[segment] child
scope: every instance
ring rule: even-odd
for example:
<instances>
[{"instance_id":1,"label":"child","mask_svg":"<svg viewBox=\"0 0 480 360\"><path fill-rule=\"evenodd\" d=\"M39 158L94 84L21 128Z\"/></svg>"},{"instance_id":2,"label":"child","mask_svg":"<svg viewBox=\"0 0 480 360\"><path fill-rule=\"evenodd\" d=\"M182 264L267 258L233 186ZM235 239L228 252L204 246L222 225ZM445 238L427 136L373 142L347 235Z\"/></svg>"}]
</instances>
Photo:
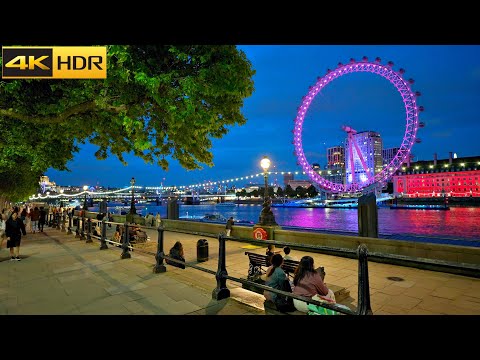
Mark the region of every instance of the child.
<instances>
[{"instance_id":1,"label":"child","mask_svg":"<svg viewBox=\"0 0 480 360\"><path fill-rule=\"evenodd\" d=\"M274 254L280 253L280 251L276 251L275 249L275 245L273 244L268 244L266 252L267 258L266 262L267 266L271 266L271 259Z\"/></svg>"},{"instance_id":2,"label":"child","mask_svg":"<svg viewBox=\"0 0 480 360\"><path fill-rule=\"evenodd\" d=\"M285 246L283 249L283 251L285 255L283 258L285 260L292 260L297 261L299 260L292 256L290 256L290 254L291 250L289 246Z\"/></svg>"}]
</instances>

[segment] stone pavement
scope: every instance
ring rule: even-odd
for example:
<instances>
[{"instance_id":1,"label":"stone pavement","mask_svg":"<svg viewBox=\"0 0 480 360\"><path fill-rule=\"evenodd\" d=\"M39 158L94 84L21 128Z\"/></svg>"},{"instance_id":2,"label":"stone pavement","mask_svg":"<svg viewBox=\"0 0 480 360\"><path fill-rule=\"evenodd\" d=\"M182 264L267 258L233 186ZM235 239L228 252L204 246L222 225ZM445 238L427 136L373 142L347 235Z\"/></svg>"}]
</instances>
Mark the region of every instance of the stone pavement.
<instances>
[{"instance_id":1,"label":"stone pavement","mask_svg":"<svg viewBox=\"0 0 480 360\"><path fill-rule=\"evenodd\" d=\"M263 309L263 305L254 294L241 288L241 284L228 279L227 286L231 292L231 297L220 301L212 299L212 292L216 285L215 275L188 267L184 270L167 265L166 273L155 274L152 270L155 264L156 232L148 230L152 240L143 247L131 252L131 259L120 259L121 249L110 244L107 250L99 250L100 244L98 240L88 243L64 232L46 227L44 233L29 234L22 238L21 261L11 261L7 248L0 249L0 314L61 315L92 315L96 314L129 315L167 314L184 315L260 315L271 314ZM372 310L375 315L444 314L480 315L480 279L393 265L369 262L370 291ZM315 253L309 253L315 260L316 266L325 266L327 284L346 287L350 292L350 296L340 302L354 310L357 304L358 284L358 260ZM165 232L164 240L166 252L178 240L184 243L186 262L217 271L218 243L216 238L173 232ZM228 275L245 279L248 267L248 257L244 255L245 251L265 252L264 248L252 246L246 243L227 240L226 245L226 259ZM209 260L201 263L196 262L196 241L201 238L207 239L209 244ZM292 250L292 255L299 258L308 252Z\"/></svg>"}]
</instances>

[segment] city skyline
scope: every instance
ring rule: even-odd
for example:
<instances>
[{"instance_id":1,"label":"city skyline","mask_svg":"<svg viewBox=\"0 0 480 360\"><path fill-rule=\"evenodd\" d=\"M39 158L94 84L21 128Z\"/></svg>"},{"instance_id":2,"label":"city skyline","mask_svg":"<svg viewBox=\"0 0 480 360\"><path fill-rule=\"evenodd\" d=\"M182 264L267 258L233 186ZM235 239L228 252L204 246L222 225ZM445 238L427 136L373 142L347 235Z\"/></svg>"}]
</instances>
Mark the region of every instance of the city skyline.
<instances>
[{"instance_id":1,"label":"city skyline","mask_svg":"<svg viewBox=\"0 0 480 360\"><path fill-rule=\"evenodd\" d=\"M274 171L302 171L294 154L292 130L298 107L311 86L330 69L334 70L339 62L345 64L352 58L359 60L365 55L371 61L380 56L382 65L393 60L393 70L405 69L404 79L414 78L412 90L422 92L417 104L426 107L418 118L427 125L417 133L422 142L413 146L414 160L430 160L436 152L439 159L447 158L450 151L461 157L480 155L480 147L476 145L476 133L480 128L477 122L479 118L480 83L480 45L351 45L252 45L237 47L244 52L256 71L254 78L255 90L252 96L244 100L242 111L247 119L247 125L234 127L221 139L214 139L212 148L214 167L202 170L188 171L171 159L169 172L154 165L150 165L127 154L125 158L129 166L124 166L114 157L101 161L94 158L95 146L82 144L80 151L68 165L72 172L62 172L50 169L44 174L60 185L97 185L118 187L128 186L131 176L135 177L138 185L149 186L180 186L206 181L215 181L262 172L259 162L264 155L270 157ZM399 147L405 131L405 109L400 95L388 81L374 74L354 73L337 79L316 96L309 109L303 127L303 148L309 163L326 164L327 148L343 143L346 137L340 126L348 125L359 131L377 131L382 137L384 148Z\"/></svg>"}]
</instances>

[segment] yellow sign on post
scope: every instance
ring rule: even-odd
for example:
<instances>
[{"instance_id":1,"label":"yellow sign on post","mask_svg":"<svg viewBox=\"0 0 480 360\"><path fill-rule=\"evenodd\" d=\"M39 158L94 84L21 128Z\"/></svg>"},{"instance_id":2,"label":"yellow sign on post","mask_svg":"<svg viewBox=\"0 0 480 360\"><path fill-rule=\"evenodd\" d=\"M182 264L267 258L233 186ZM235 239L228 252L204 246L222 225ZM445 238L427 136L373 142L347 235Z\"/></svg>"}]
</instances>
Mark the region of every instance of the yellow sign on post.
<instances>
[{"instance_id":1,"label":"yellow sign on post","mask_svg":"<svg viewBox=\"0 0 480 360\"><path fill-rule=\"evenodd\" d=\"M44 47L13 47L4 46L2 49L2 79L105 79L107 75L107 51L105 46L84 46L74 47L66 46Z\"/></svg>"}]
</instances>

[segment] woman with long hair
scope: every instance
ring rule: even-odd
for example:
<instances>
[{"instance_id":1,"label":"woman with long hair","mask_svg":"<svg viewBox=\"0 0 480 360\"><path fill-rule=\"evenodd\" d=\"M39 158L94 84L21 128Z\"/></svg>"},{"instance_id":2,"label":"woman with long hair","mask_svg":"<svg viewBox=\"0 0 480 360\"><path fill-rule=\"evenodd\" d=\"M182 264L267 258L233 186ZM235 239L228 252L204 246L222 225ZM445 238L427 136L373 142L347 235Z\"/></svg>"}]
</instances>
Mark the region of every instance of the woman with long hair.
<instances>
[{"instance_id":1,"label":"woman with long hair","mask_svg":"<svg viewBox=\"0 0 480 360\"><path fill-rule=\"evenodd\" d=\"M183 245L180 241L176 241L174 245L170 250L169 252L169 256L176 260L181 260L179 261L185 262ZM172 262L167 259L165 259L167 264L184 269L185 269L185 265L180 263Z\"/></svg>"},{"instance_id":2,"label":"woman with long hair","mask_svg":"<svg viewBox=\"0 0 480 360\"><path fill-rule=\"evenodd\" d=\"M265 285L266 285L275 289L284 291L288 292L292 292L288 278L286 274L282 268L283 261L283 256L280 254L274 254L271 259L271 266L267 269ZM267 301L272 301L275 305L277 309L282 312L290 312L295 310L293 303L293 298L280 294L266 290L264 292L264 296Z\"/></svg>"},{"instance_id":3,"label":"woman with long hair","mask_svg":"<svg viewBox=\"0 0 480 360\"><path fill-rule=\"evenodd\" d=\"M314 266L314 259L310 256L303 256L300 261L298 266L294 274L293 282L294 286L293 293L297 295L312 298L313 300L330 302L331 303L335 303L335 297L333 291L328 288L323 281L321 276ZM293 299L294 304L296 309L302 312L308 312L307 303L296 299Z\"/></svg>"}]
</instances>

